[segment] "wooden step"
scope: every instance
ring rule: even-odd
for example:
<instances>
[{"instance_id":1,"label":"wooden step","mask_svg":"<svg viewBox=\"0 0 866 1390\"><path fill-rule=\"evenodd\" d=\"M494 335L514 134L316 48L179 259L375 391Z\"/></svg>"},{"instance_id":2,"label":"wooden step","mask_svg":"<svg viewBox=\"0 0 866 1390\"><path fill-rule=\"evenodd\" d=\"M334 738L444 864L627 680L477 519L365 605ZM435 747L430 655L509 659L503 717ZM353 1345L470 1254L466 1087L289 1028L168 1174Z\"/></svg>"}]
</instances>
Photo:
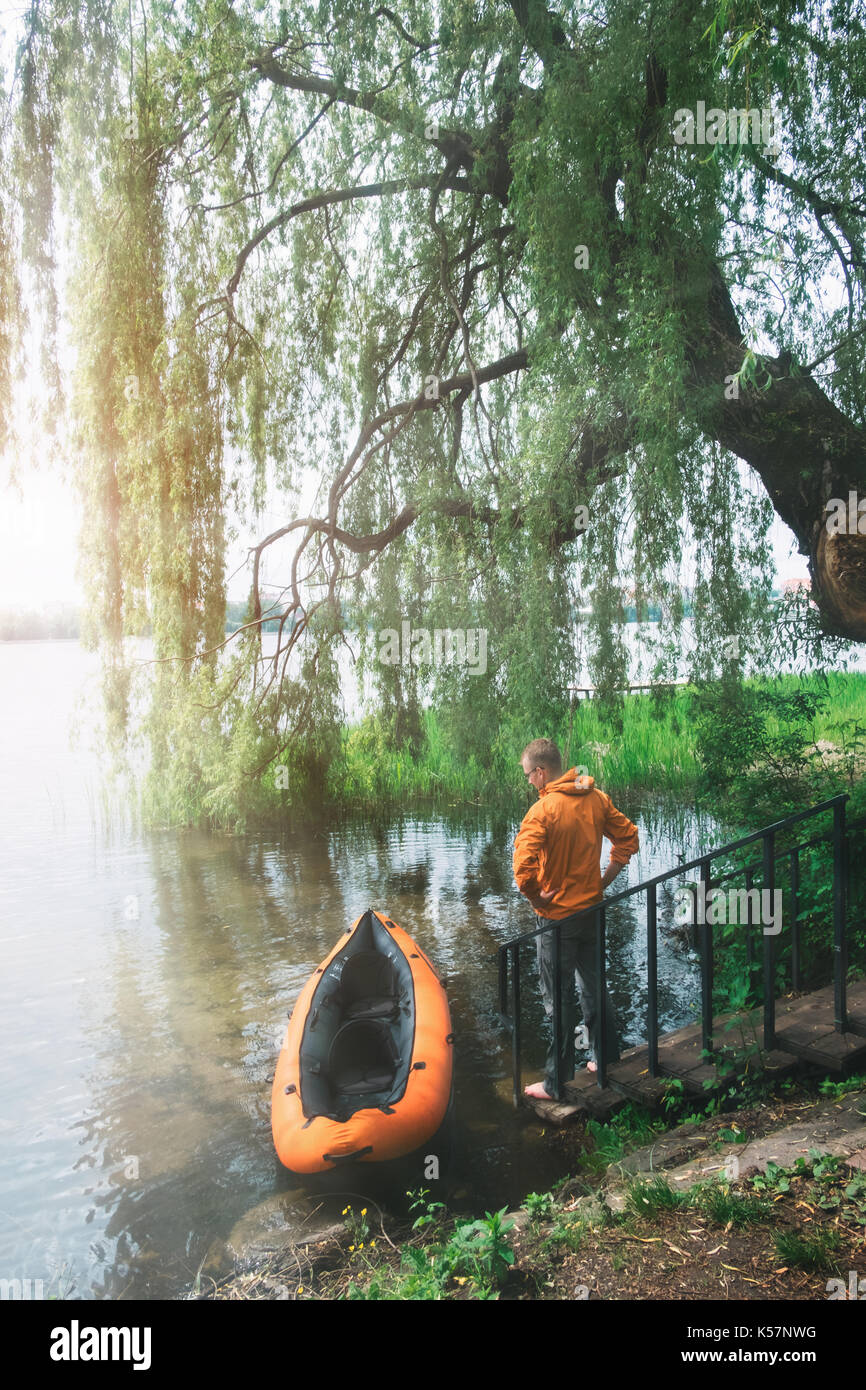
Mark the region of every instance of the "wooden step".
<instances>
[{"instance_id":1,"label":"wooden step","mask_svg":"<svg viewBox=\"0 0 866 1390\"><path fill-rule=\"evenodd\" d=\"M670 1081L679 1080L686 1095L706 1101L730 1084L731 1079L749 1072L781 1078L803 1069L804 1064L826 1071L843 1072L866 1062L866 979L848 986L847 1017L865 1032L835 1032L835 998L832 984L796 998L788 995L776 1001L775 1047L767 1051L763 1045L763 1011L759 1007L748 1014L727 1013L714 1019L712 1043L715 1060L709 1063L703 1055L701 1023L688 1024L658 1039L659 1076L649 1076L649 1051L646 1045L629 1048L607 1070L607 1086L599 1088L596 1074L583 1070L563 1086L563 1098L560 1102L523 1100L544 1120L559 1125L587 1113L605 1121L629 1100L659 1110L670 1093Z\"/></svg>"}]
</instances>

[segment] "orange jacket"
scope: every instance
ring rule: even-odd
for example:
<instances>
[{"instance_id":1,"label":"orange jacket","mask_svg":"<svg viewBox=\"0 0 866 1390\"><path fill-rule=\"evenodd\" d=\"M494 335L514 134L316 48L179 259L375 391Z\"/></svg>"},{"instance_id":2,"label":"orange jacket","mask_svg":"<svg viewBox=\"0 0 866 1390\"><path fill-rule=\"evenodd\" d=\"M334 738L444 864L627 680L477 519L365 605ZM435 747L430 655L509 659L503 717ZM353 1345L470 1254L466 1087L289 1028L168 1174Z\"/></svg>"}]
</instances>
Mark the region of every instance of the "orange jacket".
<instances>
[{"instance_id":1,"label":"orange jacket","mask_svg":"<svg viewBox=\"0 0 866 1390\"><path fill-rule=\"evenodd\" d=\"M539 900L542 891L554 890L553 897L541 903L532 902L540 916L554 920L562 919L602 899L600 859L603 837L612 841L611 862L626 864L639 847L638 829L628 818L615 808L609 796L595 787L593 777L577 776L575 767L571 769L539 790L539 799L524 817L514 843L513 870L519 891L531 900Z\"/></svg>"}]
</instances>

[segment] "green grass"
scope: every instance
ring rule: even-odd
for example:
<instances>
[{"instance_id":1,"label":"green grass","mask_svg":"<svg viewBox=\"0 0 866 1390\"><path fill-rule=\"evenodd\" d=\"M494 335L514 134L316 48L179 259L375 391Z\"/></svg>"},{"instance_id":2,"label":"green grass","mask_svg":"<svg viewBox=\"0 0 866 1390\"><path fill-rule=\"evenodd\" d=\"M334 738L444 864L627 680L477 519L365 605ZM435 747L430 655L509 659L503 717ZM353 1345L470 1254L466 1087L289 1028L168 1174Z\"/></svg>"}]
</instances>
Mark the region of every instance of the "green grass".
<instances>
[{"instance_id":1,"label":"green grass","mask_svg":"<svg viewBox=\"0 0 866 1390\"><path fill-rule=\"evenodd\" d=\"M498 1297L498 1290L507 1278L515 1257L510 1240L513 1223L504 1208L473 1221L457 1221L447 1238L434 1240L422 1247L409 1243L402 1245L399 1270L372 1263L369 1252L357 1262L358 1277L348 1286L347 1297L352 1300L372 1301L441 1300L462 1287L467 1297L485 1300ZM425 1202L419 1195L412 1208L423 1208L434 1217L434 1227L442 1224L441 1204ZM426 1220L422 1215L414 1224L416 1229Z\"/></svg>"},{"instance_id":2,"label":"green grass","mask_svg":"<svg viewBox=\"0 0 866 1390\"><path fill-rule=\"evenodd\" d=\"M649 1111L633 1102L629 1102L607 1123L600 1122L591 1117L587 1119L585 1132L593 1141L594 1148L585 1152L583 1162L590 1171L602 1175L610 1163L616 1163L630 1150L652 1142L667 1123L660 1118L653 1118Z\"/></svg>"},{"instance_id":3,"label":"green grass","mask_svg":"<svg viewBox=\"0 0 866 1390\"><path fill-rule=\"evenodd\" d=\"M216 731L203 740L198 704L176 735L170 761L155 767L139 789L141 818L150 825L198 824L242 830L289 820L300 811L308 824L311 808L324 820L360 812L384 818L399 808L426 802L441 808L479 808L513 819L527 808L527 785L517 760L523 747L534 737L551 736L562 750L566 765L584 768L615 798L644 788L685 801L701 795L720 820L735 807L703 769L694 686L626 696L614 710L595 700L581 700L570 709L567 691L551 703L542 724L513 699L510 705L473 704L422 709L414 724L414 740L397 744L394 717L374 713L349 726L326 721L311 738L287 744L274 761L269 761L270 736L265 737L252 716L228 746ZM795 752L796 776L778 784L800 798L814 799L824 787L857 789L866 752L866 673L833 672L827 678L783 676L760 684L764 695L813 694L823 702L811 720L784 730ZM782 812L776 777L752 776L723 738L720 756L732 775L731 791L742 791L750 822L767 806ZM817 759L807 777L800 778L799 736L806 744L825 740L839 751L825 767ZM772 697L764 708L777 709ZM776 731L770 718L768 737Z\"/></svg>"},{"instance_id":4,"label":"green grass","mask_svg":"<svg viewBox=\"0 0 866 1390\"><path fill-rule=\"evenodd\" d=\"M689 1193L673 1188L668 1180L660 1176L650 1180L640 1179L630 1184L625 1197L625 1209L628 1214L639 1217L656 1216L659 1212L676 1210L689 1203Z\"/></svg>"},{"instance_id":5,"label":"green grass","mask_svg":"<svg viewBox=\"0 0 866 1390\"><path fill-rule=\"evenodd\" d=\"M838 1249L841 1239L838 1232L830 1230L822 1230L811 1236L805 1237L794 1231L779 1232L773 1236L778 1257L787 1266L797 1266L808 1271L824 1271L835 1267L834 1252Z\"/></svg>"},{"instance_id":6,"label":"green grass","mask_svg":"<svg viewBox=\"0 0 866 1390\"><path fill-rule=\"evenodd\" d=\"M740 1195L732 1191L726 1183L713 1182L692 1188L691 1203L716 1224L738 1228L768 1219L772 1214L770 1203L749 1195Z\"/></svg>"},{"instance_id":7,"label":"green grass","mask_svg":"<svg viewBox=\"0 0 866 1390\"><path fill-rule=\"evenodd\" d=\"M514 808L525 803L525 782L517 763L524 744L540 733L555 738L569 766L582 765L606 789L646 788L673 793L691 791L698 783L700 770L689 690L686 686L659 696L638 693L624 698L620 721L605 716L603 706L593 699L579 702L571 715L565 698L553 728L541 730L519 727L505 715L495 745L465 750L453 738L446 711L423 710L420 743L414 751L394 748L374 715L343 730L340 754L328 770L327 795L345 804L400 804L422 798L450 803ZM826 693L826 706L816 714L810 732L815 741L826 740L844 750L852 745L856 723L866 726L866 673L830 672L825 686L818 677L778 676L771 686L780 694L807 691ZM852 768L842 760L834 769L838 780L851 775Z\"/></svg>"}]
</instances>

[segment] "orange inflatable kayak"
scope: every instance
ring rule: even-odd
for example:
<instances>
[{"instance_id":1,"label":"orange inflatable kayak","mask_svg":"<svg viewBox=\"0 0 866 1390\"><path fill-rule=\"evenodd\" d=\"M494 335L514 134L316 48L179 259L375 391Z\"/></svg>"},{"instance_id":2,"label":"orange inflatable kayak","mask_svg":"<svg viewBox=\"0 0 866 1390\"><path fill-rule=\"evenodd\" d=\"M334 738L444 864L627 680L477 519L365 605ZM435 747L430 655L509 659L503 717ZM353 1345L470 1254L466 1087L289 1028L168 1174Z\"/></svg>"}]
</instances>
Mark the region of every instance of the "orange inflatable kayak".
<instances>
[{"instance_id":1,"label":"orange inflatable kayak","mask_svg":"<svg viewBox=\"0 0 866 1390\"><path fill-rule=\"evenodd\" d=\"M446 993L428 957L405 931L383 914L369 909L355 921L307 982L292 1012L275 1073L272 1091L272 1131L277 1154L287 1168L297 1175L320 1174L353 1163L377 1164L404 1157L430 1144L444 1124L451 1104L453 1037Z\"/></svg>"}]
</instances>

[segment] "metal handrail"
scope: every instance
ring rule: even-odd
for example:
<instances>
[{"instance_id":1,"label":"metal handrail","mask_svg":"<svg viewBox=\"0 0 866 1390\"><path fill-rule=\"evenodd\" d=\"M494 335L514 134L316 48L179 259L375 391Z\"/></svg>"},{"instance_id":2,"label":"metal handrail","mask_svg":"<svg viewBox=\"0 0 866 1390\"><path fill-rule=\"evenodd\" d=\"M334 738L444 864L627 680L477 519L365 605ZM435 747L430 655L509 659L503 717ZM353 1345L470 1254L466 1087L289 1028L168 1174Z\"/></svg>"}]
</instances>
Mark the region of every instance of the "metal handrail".
<instances>
[{"instance_id":1,"label":"metal handrail","mask_svg":"<svg viewBox=\"0 0 866 1390\"><path fill-rule=\"evenodd\" d=\"M795 913L792 941L792 969L799 988L799 931L796 916L799 888L799 853L829 839L834 845L834 888L833 903L834 937L835 1029L846 1032L848 1024L846 1001L847 948L845 933L846 828L844 813L849 794L842 793L710 851L570 915L571 921L595 916L598 998L597 1085L604 1088L607 1080L605 958L606 917L608 907L641 893L647 892L647 961L649 1070L652 1077L658 1076L657 922L657 886L699 868L705 893L713 883L710 866L714 860L762 840L763 857L723 875L716 884L745 874L749 892L755 871L761 868L764 889L774 890L776 859L790 856ZM508 965L511 961L511 1011L514 1103L520 1100L520 974L519 953L521 945L552 931L554 935L554 995L553 1006L554 1086L560 1095L561 1008L560 923L549 919L544 925L504 943L498 950L500 1012L507 1022L508 1009ZM713 1054L713 962L712 927L705 914L698 933L701 965L701 1009L703 1050ZM764 932L764 1049L775 1047L775 937ZM788 828L829 810L833 811L833 829L824 835L777 850L776 837ZM752 963L751 922L752 898L747 902L747 954ZM866 824L866 817L860 817L847 828Z\"/></svg>"}]
</instances>

